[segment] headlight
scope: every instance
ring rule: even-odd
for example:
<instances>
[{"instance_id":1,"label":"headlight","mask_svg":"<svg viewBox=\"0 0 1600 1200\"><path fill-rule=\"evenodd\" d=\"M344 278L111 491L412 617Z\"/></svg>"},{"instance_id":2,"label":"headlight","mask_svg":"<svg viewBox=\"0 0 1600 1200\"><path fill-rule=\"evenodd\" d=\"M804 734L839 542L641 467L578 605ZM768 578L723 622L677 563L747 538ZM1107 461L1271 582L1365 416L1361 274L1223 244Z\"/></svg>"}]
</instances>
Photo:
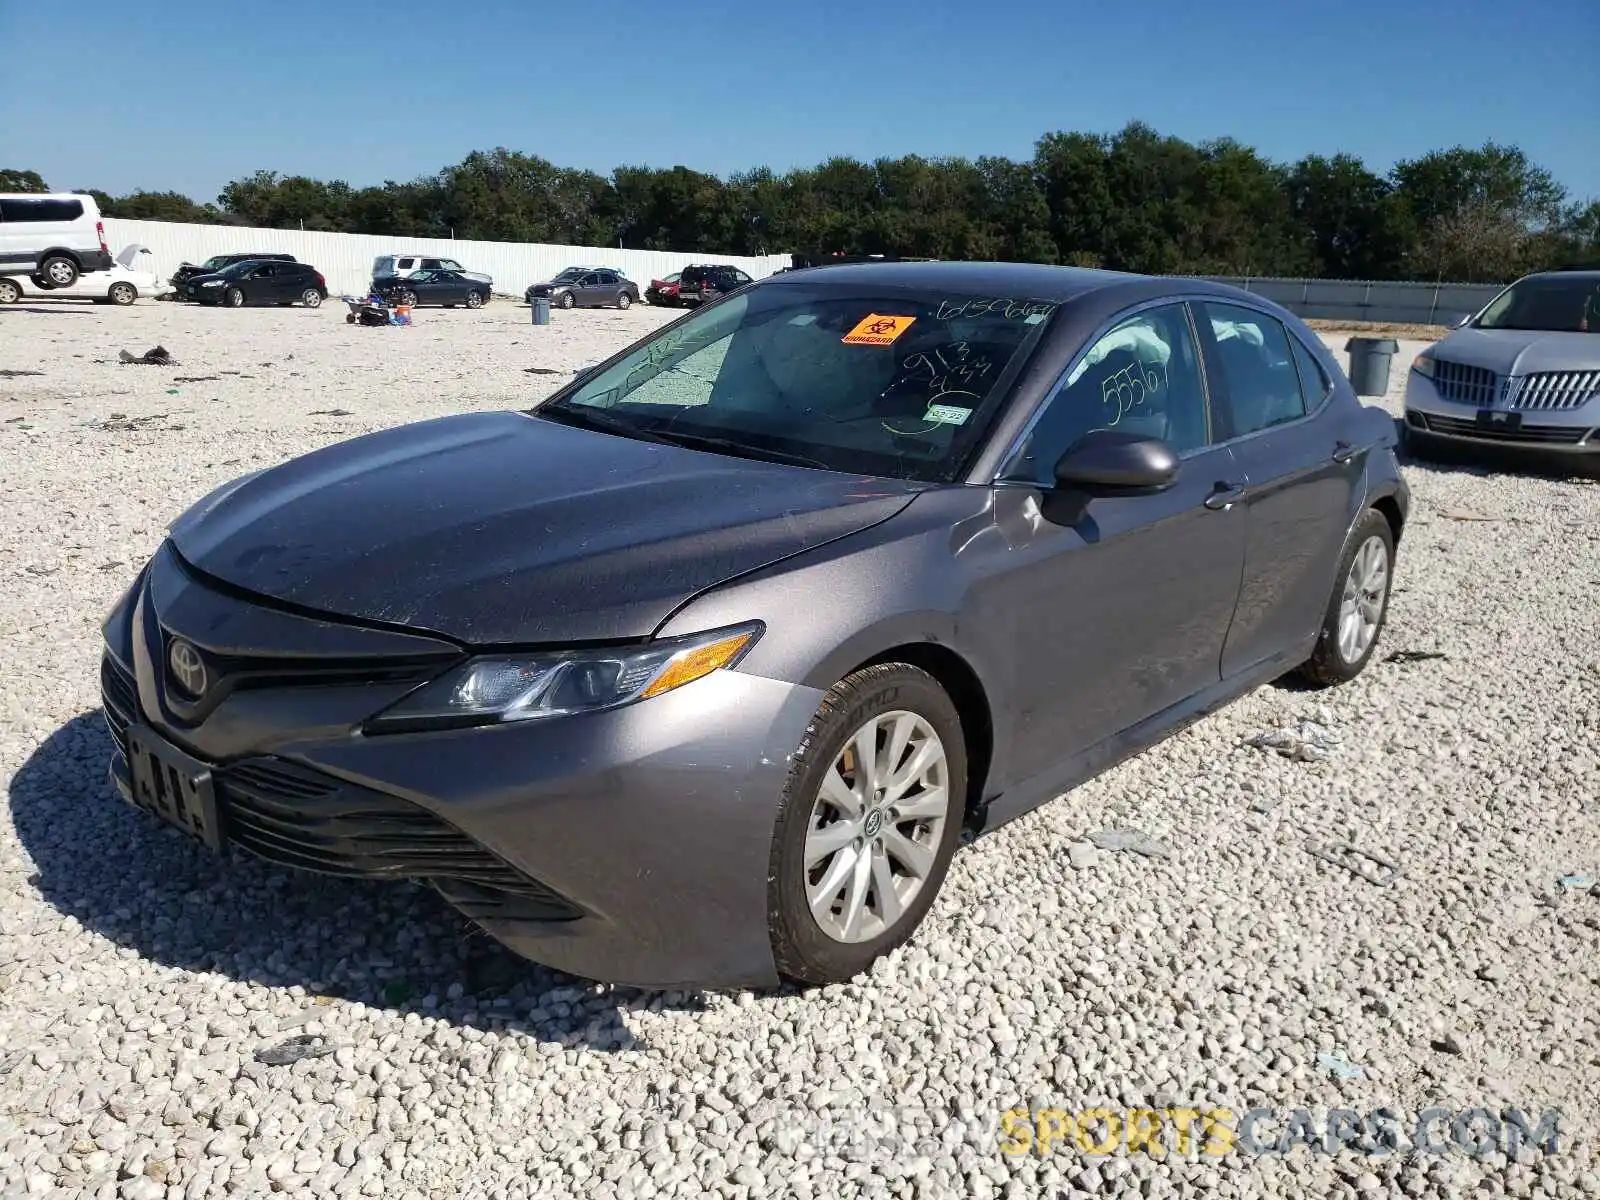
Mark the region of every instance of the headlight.
<instances>
[{"instance_id":1,"label":"headlight","mask_svg":"<svg viewBox=\"0 0 1600 1200\"><path fill-rule=\"evenodd\" d=\"M215 280L211 281L205 281L199 286L206 287L219 287L224 286L224 282L220 280Z\"/></svg>"},{"instance_id":2,"label":"headlight","mask_svg":"<svg viewBox=\"0 0 1600 1200\"><path fill-rule=\"evenodd\" d=\"M1422 353L1415 357L1412 364L1412 369L1427 378L1433 378L1435 374L1435 360L1426 353Z\"/></svg>"},{"instance_id":3,"label":"headlight","mask_svg":"<svg viewBox=\"0 0 1600 1200\"><path fill-rule=\"evenodd\" d=\"M748 652L765 628L758 622L626 648L475 657L416 691L367 722L366 733L502 723L605 710L666 693L720 669L733 666Z\"/></svg>"}]
</instances>

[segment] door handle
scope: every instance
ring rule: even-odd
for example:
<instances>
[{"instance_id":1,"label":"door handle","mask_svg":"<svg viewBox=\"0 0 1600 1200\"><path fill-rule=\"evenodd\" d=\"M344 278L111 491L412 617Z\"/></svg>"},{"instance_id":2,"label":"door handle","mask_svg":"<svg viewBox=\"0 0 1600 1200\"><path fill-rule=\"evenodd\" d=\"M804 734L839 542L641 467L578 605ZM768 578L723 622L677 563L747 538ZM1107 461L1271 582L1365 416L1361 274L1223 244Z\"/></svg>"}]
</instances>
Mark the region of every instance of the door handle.
<instances>
[{"instance_id":1,"label":"door handle","mask_svg":"<svg viewBox=\"0 0 1600 1200\"><path fill-rule=\"evenodd\" d=\"M1334 462L1340 464L1345 464L1351 461L1360 452L1358 448L1344 441L1337 441L1331 457Z\"/></svg>"},{"instance_id":2,"label":"door handle","mask_svg":"<svg viewBox=\"0 0 1600 1200\"><path fill-rule=\"evenodd\" d=\"M1245 496L1245 488L1224 483L1219 483L1216 490L1206 497L1203 503L1206 508L1213 510L1226 510Z\"/></svg>"}]
</instances>

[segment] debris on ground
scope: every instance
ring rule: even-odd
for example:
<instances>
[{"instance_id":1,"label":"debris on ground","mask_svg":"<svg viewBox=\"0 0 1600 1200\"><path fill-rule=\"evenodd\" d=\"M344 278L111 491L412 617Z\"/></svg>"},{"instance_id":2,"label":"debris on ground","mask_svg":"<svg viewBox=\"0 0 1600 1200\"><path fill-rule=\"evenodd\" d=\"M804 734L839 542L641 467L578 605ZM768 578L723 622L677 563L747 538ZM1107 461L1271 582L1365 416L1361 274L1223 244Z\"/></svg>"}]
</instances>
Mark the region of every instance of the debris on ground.
<instances>
[{"instance_id":1,"label":"debris on ground","mask_svg":"<svg viewBox=\"0 0 1600 1200\"><path fill-rule=\"evenodd\" d=\"M1087 842L1076 842L1068 847L1068 859L1071 866L1077 870L1091 869L1098 864L1099 854L1095 846Z\"/></svg>"},{"instance_id":2,"label":"debris on ground","mask_svg":"<svg viewBox=\"0 0 1600 1200\"><path fill-rule=\"evenodd\" d=\"M1444 519L1461 522L1498 523L1501 518L1467 512L1461 512L1441 511L1439 515Z\"/></svg>"},{"instance_id":3,"label":"debris on ground","mask_svg":"<svg viewBox=\"0 0 1600 1200\"><path fill-rule=\"evenodd\" d=\"M1365 1069L1360 1065L1352 1063L1342 1054L1318 1053L1317 1058L1318 1065L1340 1079L1350 1079L1362 1077Z\"/></svg>"},{"instance_id":4,"label":"debris on ground","mask_svg":"<svg viewBox=\"0 0 1600 1200\"><path fill-rule=\"evenodd\" d=\"M1303 720L1296 726L1283 727L1259 733L1247 739L1244 744L1254 748L1273 751L1293 761L1322 761L1329 758L1343 740L1340 736L1318 722Z\"/></svg>"},{"instance_id":5,"label":"debris on ground","mask_svg":"<svg viewBox=\"0 0 1600 1200\"><path fill-rule=\"evenodd\" d=\"M178 361L172 358L170 354L164 347L157 345L142 355L136 356L125 350L119 351L119 358L121 363L126 364L170 366L178 365Z\"/></svg>"},{"instance_id":6,"label":"debris on ground","mask_svg":"<svg viewBox=\"0 0 1600 1200\"><path fill-rule=\"evenodd\" d=\"M1430 1048L1437 1052L1458 1056L1465 1053L1465 1046L1454 1032L1446 1031L1431 1041Z\"/></svg>"},{"instance_id":7,"label":"debris on ground","mask_svg":"<svg viewBox=\"0 0 1600 1200\"><path fill-rule=\"evenodd\" d=\"M350 416L355 415L352 411L340 408L335 408L328 410L313 410L307 415L324 415L336 417Z\"/></svg>"},{"instance_id":8,"label":"debris on ground","mask_svg":"<svg viewBox=\"0 0 1600 1200\"><path fill-rule=\"evenodd\" d=\"M1249 806L1251 811L1260 814L1271 813L1281 806L1283 800L1283 796L1261 796L1254 799Z\"/></svg>"},{"instance_id":9,"label":"debris on ground","mask_svg":"<svg viewBox=\"0 0 1600 1200\"><path fill-rule=\"evenodd\" d=\"M258 1049L254 1055L256 1062L268 1065L287 1065L304 1060L327 1056L335 1052L336 1047L320 1035L298 1035L272 1046Z\"/></svg>"},{"instance_id":10,"label":"debris on ground","mask_svg":"<svg viewBox=\"0 0 1600 1200\"><path fill-rule=\"evenodd\" d=\"M540 367L529 367L524 369L525 373L540 375L556 375L568 373L557 369Z\"/></svg>"},{"instance_id":11,"label":"debris on ground","mask_svg":"<svg viewBox=\"0 0 1600 1200\"><path fill-rule=\"evenodd\" d=\"M1175 855L1171 847L1148 834L1138 831L1101 830L1089 833L1086 839L1098 849L1113 853L1127 852L1153 858L1169 858Z\"/></svg>"},{"instance_id":12,"label":"debris on ground","mask_svg":"<svg viewBox=\"0 0 1600 1200\"><path fill-rule=\"evenodd\" d=\"M221 376L217 375L203 375L199 376L177 376L173 377L172 382L177 383L189 383L207 381L220 381Z\"/></svg>"},{"instance_id":13,"label":"debris on ground","mask_svg":"<svg viewBox=\"0 0 1600 1200\"><path fill-rule=\"evenodd\" d=\"M1436 651L1408 650L1403 649L1394 651L1385 656L1384 662L1402 664L1435 660L1445 660L1449 658L1445 653Z\"/></svg>"},{"instance_id":14,"label":"debris on ground","mask_svg":"<svg viewBox=\"0 0 1600 1200\"><path fill-rule=\"evenodd\" d=\"M44 372L35 370L19 369L0 369L0 378L14 378L32 376L43 376Z\"/></svg>"},{"instance_id":15,"label":"debris on ground","mask_svg":"<svg viewBox=\"0 0 1600 1200\"><path fill-rule=\"evenodd\" d=\"M91 428L111 432L137 432L167 419L168 414L159 413L136 417L131 417L121 413L113 413L105 420L90 424ZM183 430L182 425L159 426L168 430Z\"/></svg>"},{"instance_id":16,"label":"debris on ground","mask_svg":"<svg viewBox=\"0 0 1600 1200\"><path fill-rule=\"evenodd\" d=\"M1340 867L1368 882L1381 887L1391 886L1403 873L1398 863L1387 857L1371 851L1364 850L1351 843L1333 843L1325 844L1314 841L1307 844L1308 853L1321 860Z\"/></svg>"},{"instance_id":17,"label":"debris on ground","mask_svg":"<svg viewBox=\"0 0 1600 1200\"><path fill-rule=\"evenodd\" d=\"M1579 890L1586 891L1592 888L1596 882L1593 875L1586 873L1576 873L1563 876L1557 881L1564 890L1572 891Z\"/></svg>"}]
</instances>

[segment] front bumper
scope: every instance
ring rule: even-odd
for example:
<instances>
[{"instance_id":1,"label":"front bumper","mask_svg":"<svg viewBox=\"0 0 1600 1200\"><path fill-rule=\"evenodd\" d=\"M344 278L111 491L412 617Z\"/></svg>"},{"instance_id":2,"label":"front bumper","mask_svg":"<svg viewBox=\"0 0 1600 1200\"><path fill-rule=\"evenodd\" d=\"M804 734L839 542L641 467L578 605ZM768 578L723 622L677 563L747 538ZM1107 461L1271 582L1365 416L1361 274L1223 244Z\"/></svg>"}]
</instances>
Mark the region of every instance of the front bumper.
<instances>
[{"instance_id":1,"label":"front bumper","mask_svg":"<svg viewBox=\"0 0 1600 1200\"><path fill-rule=\"evenodd\" d=\"M1428 378L1413 370L1408 374L1404 403L1404 418L1408 434L1445 442L1494 446L1564 455L1600 454L1600 398L1571 409L1543 410L1494 407L1486 408L1444 399Z\"/></svg>"},{"instance_id":2,"label":"front bumper","mask_svg":"<svg viewBox=\"0 0 1600 1200\"><path fill-rule=\"evenodd\" d=\"M164 645L172 634L187 636L223 662L247 656L236 640L218 647L192 631L255 630L264 655L304 628L306 646L344 637L346 660L372 637L405 636L341 626L250 605L202 585L163 549L144 582L108 620L102 682L106 717L118 746L110 771L120 790L129 796L128 730L166 742L210 768L224 841L279 864L340 875L423 879L493 936L524 956L587 978L646 987L771 987L777 982L767 926L767 876L777 806L791 757L822 697L817 690L727 670L659 697L604 713L461 730L365 737L358 725L416 683L377 681L364 686L293 683L232 689L197 723L180 718L183 701L167 691Z\"/></svg>"}]
</instances>

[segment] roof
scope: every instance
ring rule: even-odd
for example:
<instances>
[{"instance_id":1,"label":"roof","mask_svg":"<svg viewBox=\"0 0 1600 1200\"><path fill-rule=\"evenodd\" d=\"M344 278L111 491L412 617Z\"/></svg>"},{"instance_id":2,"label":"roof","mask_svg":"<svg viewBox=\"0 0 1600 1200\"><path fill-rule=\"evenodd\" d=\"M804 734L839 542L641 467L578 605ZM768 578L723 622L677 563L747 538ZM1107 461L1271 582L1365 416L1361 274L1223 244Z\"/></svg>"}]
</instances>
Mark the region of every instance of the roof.
<instances>
[{"instance_id":1,"label":"roof","mask_svg":"<svg viewBox=\"0 0 1600 1200\"><path fill-rule=\"evenodd\" d=\"M779 286L798 286L824 277L829 284L849 283L979 295L1001 295L1043 300L1064 301L1100 288L1143 280L1149 277L1121 272L1026 263L945 261L899 262L888 261L851 263L786 272L772 281Z\"/></svg>"}]
</instances>

